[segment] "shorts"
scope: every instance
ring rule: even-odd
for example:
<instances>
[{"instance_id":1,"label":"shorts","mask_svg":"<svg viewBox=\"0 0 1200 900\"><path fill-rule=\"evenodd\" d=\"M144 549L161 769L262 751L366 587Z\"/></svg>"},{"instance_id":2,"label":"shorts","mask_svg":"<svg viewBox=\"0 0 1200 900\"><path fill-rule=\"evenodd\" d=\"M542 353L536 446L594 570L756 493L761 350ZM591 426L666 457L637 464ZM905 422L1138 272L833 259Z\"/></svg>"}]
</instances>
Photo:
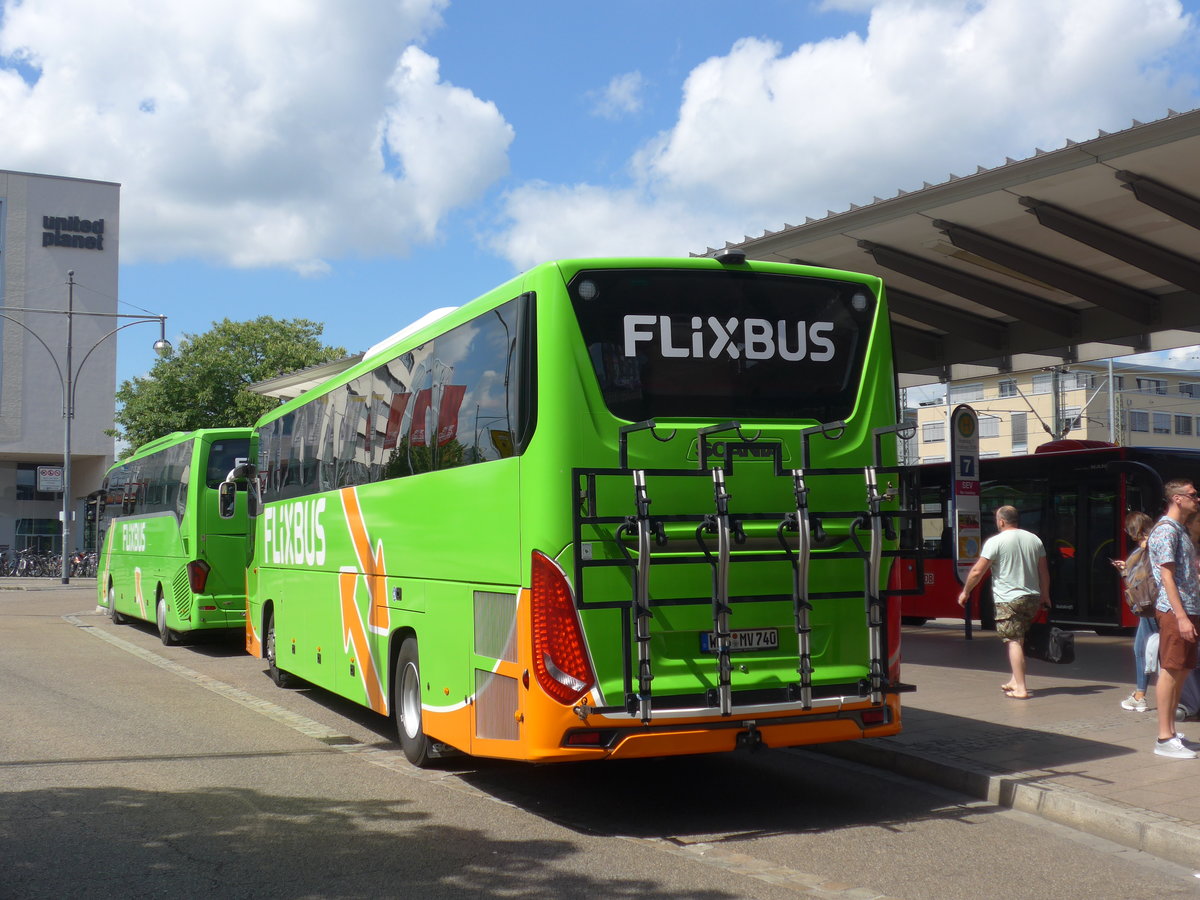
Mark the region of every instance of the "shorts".
<instances>
[{"instance_id":1,"label":"shorts","mask_svg":"<svg viewBox=\"0 0 1200 900\"><path fill-rule=\"evenodd\" d=\"M1160 667L1173 670L1190 670L1196 668L1198 656L1198 644L1195 640L1188 642L1181 637L1178 627L1178 620L1174 612L1155 611L1159 629L1159 655ZM1200 616L1188 616L1194 626L1200 627Z\"/></svg>"},{"instance_id":2,"label":"shorts","mask_svg":"<svg viewBox=\"0 0 1200 900\"><path fill-rule=\"evenodd\" d=\"M1022 642L1029 626L1039 613L1041 608L1040 595L1031 594L1010 602L996 602L995 607L996 631L1004 642Z\"/></svg>"}]
</instances>

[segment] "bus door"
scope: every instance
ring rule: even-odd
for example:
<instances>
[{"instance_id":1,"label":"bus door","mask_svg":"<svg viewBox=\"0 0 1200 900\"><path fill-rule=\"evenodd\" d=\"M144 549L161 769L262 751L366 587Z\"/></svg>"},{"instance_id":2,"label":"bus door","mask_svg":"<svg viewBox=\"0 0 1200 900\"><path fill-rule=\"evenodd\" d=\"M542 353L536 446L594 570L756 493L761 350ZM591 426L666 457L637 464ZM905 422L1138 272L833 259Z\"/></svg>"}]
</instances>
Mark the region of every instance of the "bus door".
<instances>
[{"instance_id":1,"label":"bus door","mask_svg":"<svg viewBox=\"0 0 1200 900\"><path fill-rule=\"evenodd\" d=\"M1118 521L1116 483L1101 467L1097 472L1089 469L1055 472L1048 482L1047 507L1042 536L1046 547L1051 580L1052 619L1058 622L1115 626L1120 624L1119 595L1117 574L1110 561L1119 552L1113 523Z\"/></svg>"}]
</instances>

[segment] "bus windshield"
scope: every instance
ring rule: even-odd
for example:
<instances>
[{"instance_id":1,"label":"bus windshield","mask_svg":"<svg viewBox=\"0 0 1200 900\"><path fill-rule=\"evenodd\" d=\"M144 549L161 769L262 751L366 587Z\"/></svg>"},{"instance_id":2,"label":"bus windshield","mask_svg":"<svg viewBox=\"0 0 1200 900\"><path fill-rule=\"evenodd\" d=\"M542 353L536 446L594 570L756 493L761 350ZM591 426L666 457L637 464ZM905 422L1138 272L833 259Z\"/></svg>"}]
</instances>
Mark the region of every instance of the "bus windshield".
<instances>
[{"instance_id":1,"label":"bus windshield","mask_svg":"<svg viewBox=\"0 0 1200 900\"><path fill-rule=\"evenodd\" d=\"M825 423L849 417L856 400L868 332L875 313L876 299L864 285L813 277L730 271L644 269L640 270L587 270L570 281L570 296L605 403L613 414L633 422L652 418L809 419Z\"/></svg>"}]
</instances>

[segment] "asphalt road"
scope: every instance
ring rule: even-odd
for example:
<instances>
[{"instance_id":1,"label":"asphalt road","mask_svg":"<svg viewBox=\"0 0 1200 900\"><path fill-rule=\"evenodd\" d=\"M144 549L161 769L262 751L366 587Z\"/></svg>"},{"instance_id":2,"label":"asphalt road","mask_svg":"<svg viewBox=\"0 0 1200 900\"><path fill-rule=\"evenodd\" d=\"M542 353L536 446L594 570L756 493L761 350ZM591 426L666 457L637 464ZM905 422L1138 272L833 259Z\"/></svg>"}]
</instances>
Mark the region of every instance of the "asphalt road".
<instances>
[{"instance_id":1,"label":"asphalt road","mask_svg":"<svg viewBox=\"0 0 1200 900\"><path fill-rule=\"evenodd\" d=\"M847 898L1146 898L1197 897L1200 883L1192 871L1029 817L804 750L574 766L531 766L455 757L428 771L407 765L385 720L316 689L278 690L234 641L163 647L150 626L115 626L96 613L89 592L0 593L0 897L428 897Z\"/></svg>"}]
</instances>

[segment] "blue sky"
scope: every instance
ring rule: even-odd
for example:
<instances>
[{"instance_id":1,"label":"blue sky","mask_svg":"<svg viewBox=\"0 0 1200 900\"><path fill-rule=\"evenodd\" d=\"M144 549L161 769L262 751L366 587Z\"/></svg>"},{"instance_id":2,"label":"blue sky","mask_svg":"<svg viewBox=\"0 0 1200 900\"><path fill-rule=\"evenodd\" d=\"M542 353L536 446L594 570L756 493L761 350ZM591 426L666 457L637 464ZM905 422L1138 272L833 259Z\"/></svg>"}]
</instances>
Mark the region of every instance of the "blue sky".
<instances>
[{"instance_id":1,"label":"blue sky","mask_svg":"<svg viewBox=\"0 0 1200 900\"><path fill-rule=\"evenodd\" d=\"M1200 0L762 0L734 5L703 0L611 0L603 4L542 0L506 3L440 0L311 0L183 2L0 0L0 117L6 133L0 168L115 181L122 185L120 294L124 310L167 314L169 336L204 332L219 318L305 317L324 322L326 342L360 351L435 307L460 304L544 258L608 254L682 255L884 196L1035 152L1200 105ZM150 337L130 328L119 347L118 380L142 373L151 365Z\"/></svg>"}]
</instances>

